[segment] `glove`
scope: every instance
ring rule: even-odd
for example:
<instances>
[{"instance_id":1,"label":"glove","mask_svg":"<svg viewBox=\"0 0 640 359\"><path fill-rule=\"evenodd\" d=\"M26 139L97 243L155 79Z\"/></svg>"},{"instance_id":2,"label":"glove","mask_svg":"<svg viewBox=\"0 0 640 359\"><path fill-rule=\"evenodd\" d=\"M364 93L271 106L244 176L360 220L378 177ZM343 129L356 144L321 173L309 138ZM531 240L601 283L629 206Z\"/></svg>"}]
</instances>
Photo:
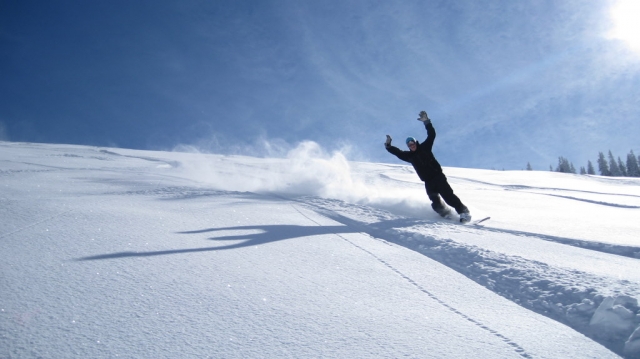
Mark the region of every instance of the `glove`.
<instances>
[{"instance_id":1,"label":"glove","mask_svg":"<svg viewBox=\"0 0 640 359\"><path fill-rule=\"evenodd\" d=\"M389 147L391 146L392 138L388 135L386 135L385 147Z\"/></svg>"},{"instance_id":2,"label":"glove","mask_svg":"<svg viewBox=\"0 0 640 359\"><path fill-rule=\"evenodd\" d=\"M427 123L430 123L431 121L428 117L426 111L421 111L419 115L420 116L417 120Z\"/></svg>"}]
</instances>

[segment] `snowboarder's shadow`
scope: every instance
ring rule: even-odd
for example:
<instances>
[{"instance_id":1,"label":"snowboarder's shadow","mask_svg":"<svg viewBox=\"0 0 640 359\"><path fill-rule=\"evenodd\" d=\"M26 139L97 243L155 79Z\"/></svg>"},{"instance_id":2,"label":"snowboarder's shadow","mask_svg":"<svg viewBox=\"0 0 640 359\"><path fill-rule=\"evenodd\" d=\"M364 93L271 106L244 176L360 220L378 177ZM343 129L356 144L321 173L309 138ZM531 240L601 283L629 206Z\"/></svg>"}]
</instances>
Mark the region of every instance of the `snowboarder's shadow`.
<instances>
[{"instance_id":1,"label":"snowboarder's shadow","mask_svg":"<svg viewBox=\"0 0 640 359\"><path fill-rule=\"evenodd\" d=\"M321 235L355 233L360 231L350 226L341 225L329 226L311 226L289 225L251 225L247 226L212 228L192 231L176 232L179 234L197 234L224 231L251 231L259 233L234 235L230 236L212 237L208 238L209 240L222 241L232 241L245 240L242 242L221 246L167 250L159 251L137 252L120 252L86 257L75 259L79 261L124 258L129 257L146 257L176 254L194 253L234 249L255 246L295 238L317 236Z\"/></svg>"},{"instance_id":2,"label":"snowboarder's shadow","mask_svg":"<svg viewBox=\"0 0 640 359\"><path fill-rule=\"evenodd\" d=\"M339 223L335 225L323 226L318 225L314 226L290 225L285 224L277 225L256 225L225 227L217 227L191 231L175 232L179 234L198 234L220 232L225 231L254 232L250 234L240 234L227 236L209 237L208 239L214 241L244 241L227 245L209 247L140 252L120 252L86 257L75 259L79 261L124 258L131 257L146 257L166 255L228 250L261 245L289 239L327 235L339 236L340 234L359 233L367 233L375 237L385 238L385 231L391 228L404 227L423 222L423 220L405 218L392 220L385 220L375 223L363 223L338 214L324 211L317 212Z\"/></svg>"},{"instance_id":3,"label":"snowboarder's shadow","mask_svg":"<svg viewBox=\"0 0 640 359\"><path fill-rule=\"evenodd\" d=\"M231 236L211 237L207 239L211 240L222 241L245 240L244 242L220 247L216 247L216 250L224 250L261 245L267 243L296 238L324 235L336 235L354 233L366 233L373 236L379 235L390 228L410 226L424 221L417 219L404 218L389 220L384 220L374 223L368 224L354 220L336 213L322 211L318 211L318 213L339 223L338 225L316 226L286 225L256 225L212 228L193 231L177 232L181 234L195 234L226 231L258 231L259 233L236 235Z\"/></svg>"},{"instance_id":4,"label":"snowboarder's shadow","mask_svg":"<svg viewBox=\"0 0 640 359\"><path fill-rule=\"evenodd\" d=\"M254 246L285 240L296 238L335 234L356 233L360 231L352 227L343 225L327 226L314 226L284 225L257 225L228 227L212 228L193 231L177 232L181 234L194 234L215 232L228 231L251 231L259 233L234 235L230 236L212 237L208 238L209 240L220 241L232 241L245 240L242 242L224 246L215 247L214 250L223 250Z\"/></svg>"}]
</instances>

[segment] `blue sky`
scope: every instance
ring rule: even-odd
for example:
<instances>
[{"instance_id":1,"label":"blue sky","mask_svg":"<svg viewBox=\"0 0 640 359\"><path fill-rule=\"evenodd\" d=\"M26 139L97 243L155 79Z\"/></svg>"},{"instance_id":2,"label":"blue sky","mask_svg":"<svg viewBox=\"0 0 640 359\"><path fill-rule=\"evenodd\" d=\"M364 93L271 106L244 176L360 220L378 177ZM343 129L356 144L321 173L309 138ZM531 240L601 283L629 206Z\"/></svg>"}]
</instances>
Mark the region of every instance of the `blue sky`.
<instances>
[{"instance_id":1,"label":"blue sky","mask_svg":"<svg viewBox=\"0 0 640 359\"><path fill-rule=\"evenodd\" d=\"M329 151L348 148L348 158L355 160L397 162L382 146L387 133L400 148L407 136L425 138L424 128L415 120L419 111L427 110L439 134L433 151L444 166L505 169L523 169L529 161L534 169L547 170L562 155L579 167L597 159L598 151L610 151L624 159L630 150L640 154L640 55L624 40L612 38L614 1L573 0L561 1L298 1L290 0L232 1L24 1L0 0L0 140L63 143L143 149L170 150L179 145L193 145L210 152L258 156L282 154L306 139L317 142Z\"/></svg>"}]
</instances>

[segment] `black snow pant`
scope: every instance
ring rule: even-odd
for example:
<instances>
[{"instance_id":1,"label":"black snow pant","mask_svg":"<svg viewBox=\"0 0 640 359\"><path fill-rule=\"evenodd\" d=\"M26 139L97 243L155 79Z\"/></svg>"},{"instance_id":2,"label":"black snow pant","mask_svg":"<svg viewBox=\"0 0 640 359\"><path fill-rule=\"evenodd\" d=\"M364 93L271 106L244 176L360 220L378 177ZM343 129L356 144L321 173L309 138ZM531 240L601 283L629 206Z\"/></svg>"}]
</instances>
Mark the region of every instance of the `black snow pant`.
<instances>
[{"instance_id":1,"label":"black snow pant","mask_svg":"<svg viewBox=\"0 0 640 359\"><path fill-rule=\"evenodd\" d=\"M447 204L455 209L458 214L465 213L469 213L468 209L454 193L447 180L446 176L443 174L424 182L427 194L432 203L431 206L436 212L442 215L446 215L447 211L446 206L442 203L442 199Z\"/></svg>"}]
</instances>

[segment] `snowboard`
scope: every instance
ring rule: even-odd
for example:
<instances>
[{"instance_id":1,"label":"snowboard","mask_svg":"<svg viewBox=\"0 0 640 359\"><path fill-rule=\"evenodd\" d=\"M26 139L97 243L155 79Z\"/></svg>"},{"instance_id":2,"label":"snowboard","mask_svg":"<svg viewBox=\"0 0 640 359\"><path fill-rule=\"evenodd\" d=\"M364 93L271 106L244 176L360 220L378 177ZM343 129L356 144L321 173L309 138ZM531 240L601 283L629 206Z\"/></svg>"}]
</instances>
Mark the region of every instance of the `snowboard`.
<instances>
[{"instance_id":1,"label":"snowboard","mask_svg":"<svg viewBox=\"0 0 640 359\"><path fill-rule=\"evenodd\" d=\"M466 222L460 222L459 217L456 215L449 215L445 217L442 218L463 225L479 225L484 222L490 219L492 218L489 216L482 217L478 219L473 219L473 216L470 221Z\"/></svg>"},{"instance_id":2,"label":"snowboard","mask_svg":"<svg viewBox=\"0 0 640 359\"><path fill-rule=\"evenodd\" d=\"M461 223L461 224L472 225L479 225L484 222L492 218L490 216L486 216L486 217L479 219L475 220L473 219L470 221L465 223Z\"/></svg>"}]
</instances>

